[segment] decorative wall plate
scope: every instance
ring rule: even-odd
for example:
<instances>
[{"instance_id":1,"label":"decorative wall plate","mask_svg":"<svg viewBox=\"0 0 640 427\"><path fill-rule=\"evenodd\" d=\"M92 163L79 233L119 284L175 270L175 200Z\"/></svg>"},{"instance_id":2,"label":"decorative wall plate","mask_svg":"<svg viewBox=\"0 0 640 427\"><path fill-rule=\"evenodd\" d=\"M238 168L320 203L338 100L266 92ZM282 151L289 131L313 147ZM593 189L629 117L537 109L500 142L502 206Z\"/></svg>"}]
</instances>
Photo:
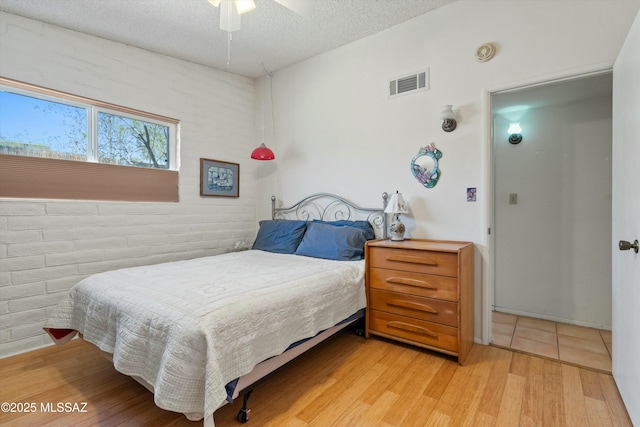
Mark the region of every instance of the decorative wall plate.
<instances>
[{"instance_id":1,"label":"decorative wall plate","mask_svg":"<svg viewBox=\"0 0 640 427\"><path fill-rule=\"evenodd\" d=\"M481 62L485 62L489 60L494 56L496 51L495 46L491 43L484 43L477 48L475 55L476 59Z\"/></svg>"},{"instance_id":2,"label":"decorative wall plate","mask_svg":"<svg viewBox=\"0 0 640 427\"><path fill-rule=\"evenodd\" d=\"M419 153L411 160L411 171L415 178L426 188L433 188L437 183L440 177L440 170L438 166L438 161L442 156L441 151L436 148L434 143L430 143L428 146L420 148Z\"/></svg>"}]
</instances>

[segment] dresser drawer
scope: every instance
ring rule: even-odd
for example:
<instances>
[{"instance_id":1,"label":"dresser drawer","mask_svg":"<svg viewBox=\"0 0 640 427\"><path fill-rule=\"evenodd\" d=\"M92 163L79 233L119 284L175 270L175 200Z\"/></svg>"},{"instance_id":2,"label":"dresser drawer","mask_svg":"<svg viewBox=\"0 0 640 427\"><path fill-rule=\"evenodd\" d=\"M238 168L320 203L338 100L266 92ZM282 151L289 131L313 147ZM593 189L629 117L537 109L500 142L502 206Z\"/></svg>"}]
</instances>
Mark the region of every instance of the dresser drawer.
<instances>
[{"instance_id":1,"label":"dresser drawer","mask_svg":"<svg viewBox=\"0 0 640 427\"><path fill-rule=\"evenodd\" d=\"M371 289L369 302L371 309L393 313L418 319L447 325L455 327L458 327L457 314L458 304L451 302L432 299L416 296L373 289Z\"/></svg>"},{"instance_id":2,"label":"dresser drawer","mask_svg":"<svg viewBox=\"0 0 640 427\"><path fill-rule=\"evenodd\" d=\"M421 251L406 249L397 249L373 247L369 252L369 265L373 267L421 273L435 274L444 276L457 277L458 261L457 254L453 253L426 251Z\"/></svg>"},{"instance_id":3,"label":"dresser drawer","mask_svg":"<svg viewBox=\"0 0 640 427\"><path fill-rule=\"evenodd\" d=\"M396 337L431 346L437 347L454 352L458 352L458 329L452 327L446 326L389 313L374 310L370 310L369 328L372 333L378 332L391 337Z\"/></svg>"},{"instance_id":4,"label":"dresser drawer","mask_svg":"<svg viewBox=\"0 0 640 427\"><path fill-rule=\"evenodd\" d=\"M369 283L370 288L406 293L414 295L458 302L458 279L451 277L432 275L394 270L377 268L369 268Z\"/></svg>"}]
</instances>

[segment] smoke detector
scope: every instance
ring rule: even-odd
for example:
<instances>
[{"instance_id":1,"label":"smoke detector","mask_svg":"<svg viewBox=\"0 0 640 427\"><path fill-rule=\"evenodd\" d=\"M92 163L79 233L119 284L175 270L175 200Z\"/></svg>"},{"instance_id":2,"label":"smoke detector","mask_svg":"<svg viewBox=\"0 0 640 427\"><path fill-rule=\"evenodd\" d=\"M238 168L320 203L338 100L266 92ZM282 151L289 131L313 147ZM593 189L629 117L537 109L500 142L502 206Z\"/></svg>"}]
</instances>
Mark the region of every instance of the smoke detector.
<instances>
[{"instance_id":1,"label":"smoke detector","mask_svg":"<svg viewBox=\"0 0 640 427\"><path fill-rule=\"evenodd\" d=\"M478 47L475 53L476 60L480 62L484 62L488 61L494 57L496 50L495 45L491 43L484 43Z\"/></svg>"}]
</instances>

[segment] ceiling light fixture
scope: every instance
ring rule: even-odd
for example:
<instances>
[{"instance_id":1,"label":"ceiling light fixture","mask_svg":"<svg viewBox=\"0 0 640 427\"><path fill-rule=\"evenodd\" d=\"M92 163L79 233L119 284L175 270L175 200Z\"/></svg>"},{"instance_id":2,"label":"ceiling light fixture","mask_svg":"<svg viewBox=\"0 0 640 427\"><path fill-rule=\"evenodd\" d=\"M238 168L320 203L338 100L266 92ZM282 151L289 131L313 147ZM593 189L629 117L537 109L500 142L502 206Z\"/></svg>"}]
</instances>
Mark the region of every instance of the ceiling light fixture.
<instances>
[{"instance_id":1,"label":"ceiling light fixture","mask_svg":"<svg viewBox=\"0 0 640 427\"><path fill-rule=\"evenodd\" d=\"M256 6L253 0L235 0L236 9L240 15L255 9L257 7Z\"/></svg>"},{"instance_id":2,"label":"ceiling light fixture","mask_svg":"<svg viewBox=\"0 0 640 427\"><path fill-rule=\"evenodd\" d=\"M240 15L256 8L255 3L251 0L208 0L210 4L216 7L220 7L220 29L230 33L241 29L241 24ZM235 3L235 9L233 6Z\"/></svg>"},{"instance_id":3,"label":"ceiling light fixture","mask_svg":"<svg viewBox=\"0 0 640 427\"><path fill-rule=\"evenodd\" d=\"M246 13L255 9L256 7L254 0L208 0L209 3L216 7L220 7L220 29L229 32L240 30L241 26L240 15ZM314 6L314 0L273 0L276 2L300 15L306 15L310 13Z\"/></svg>"},{"instance_id":4,"label":"ceiling light fixture","mask_svg":"<svg viewBox=\"0 0 640 427\"><path fill-rule=\"evenodd\" d=\"M241 14L248 12L256 8L255 2L252 0L235 0L235 5L238 13ZM222 0L208 0L209 3L216 7L220 6Z\"/></svg>"}]
</instances>

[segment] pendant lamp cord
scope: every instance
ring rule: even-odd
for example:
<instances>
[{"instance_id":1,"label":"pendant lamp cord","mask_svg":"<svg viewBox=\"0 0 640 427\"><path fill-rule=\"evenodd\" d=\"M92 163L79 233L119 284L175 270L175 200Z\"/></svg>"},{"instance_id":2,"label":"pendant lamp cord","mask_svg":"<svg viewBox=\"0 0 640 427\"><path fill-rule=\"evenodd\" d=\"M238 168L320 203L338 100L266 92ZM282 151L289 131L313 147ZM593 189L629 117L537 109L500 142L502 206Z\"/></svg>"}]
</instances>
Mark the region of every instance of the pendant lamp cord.
<instances>
[{"instance_id":1,"label":"pendant lamp cord","mask_svg":"<svg viewBox=\"0 0 640 427\"><path fill-rule=\"evenodd\" d=\"M262 125L261 143L264 144L265 142L265 99L266 85L263 84L264 87L263 92L263 96L261 97L262 103L262 121L261 125ZM264 64L263 67L264 69Z\"/></svg>"},{"instance_id":2,"label":"pendant lamp cord","mask_svg":"<svg viewBox=\"0 0 640 427\"><path fill-rule=\"evenodd\" d=\"M227 31L228 35L227 40L227 58L226 71L228 72L230 71L231 49L232 33L231 31ZM227 9L227 28L229 28L231 23L231 9L232 5L230 3Z\"/></svg>"},{"instance_id":3,"label":"pendant lamp cord","mask_svg":"<svg viewBox=\"0 0 640 427\"><path fill-rule=\"evenodd\" d=\"M273 73L268 71L265 67L263 62L261 62L261 66L264 74L269 75L269 86L270 100L271 108L272 124L272 128L274 143L276 140L276 136L275 115L274 111L273 92L273 86L272 79ZM264 141L264 96L263 98L263 143Z\"/></svg>"},{"instance_id":4,"label":"pendant lamp cord","mask_svg":"<svg viewBox=\"0 0 640 427\"><path fill-rule=\"evenodd\" d=\"M275 140L275 125L273 111L273 102L272 83L271 79L272 75L265 67L263 62L261 62L261 66L264 74L269 75L269 81L270 85L269 89L270 91L270 96L271 110L273 131L274 135L274 142ZM263 96L261 97L262 101L262 143L265 143L265 100L266 84L264 85Z\"/></svg>"},{"instance_id":5,"label":"pendant lamp cord","mask_svg":"<svg viewBox=\"0 0 640 427\"><path fill-rule=\"evenodd\" d=\"M230 32L228 32L227 45L227 56L226 71L229 72L230 70L231 50L232 33Z\"/></svg>"}]
</instances>

